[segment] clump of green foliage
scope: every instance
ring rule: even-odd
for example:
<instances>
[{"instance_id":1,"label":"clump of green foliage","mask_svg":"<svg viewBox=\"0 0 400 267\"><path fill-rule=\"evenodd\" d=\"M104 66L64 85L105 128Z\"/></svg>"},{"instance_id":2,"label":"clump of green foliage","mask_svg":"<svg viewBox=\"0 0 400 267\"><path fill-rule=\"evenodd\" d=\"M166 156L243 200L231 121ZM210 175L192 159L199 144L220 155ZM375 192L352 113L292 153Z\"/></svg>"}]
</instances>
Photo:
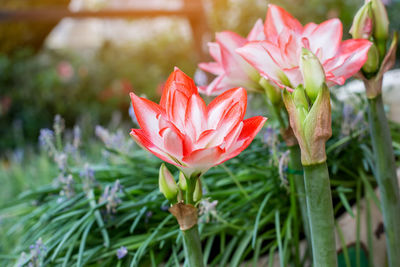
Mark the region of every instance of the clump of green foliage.
<instances>
[{"instance_id":1,"label":"clump of green foliage","mask_svg":"<svg viewBox=\"0 0 400 267\"><path fill-rule=\"evenodd\" d=\"M89 157L77 146L72 150L66 150L66 143L73 144L63 137L62 131L55 129L48 136L47 150L51 158L55 159L58 172L57 178L50 184L26 190L1 206L2 228L6 238L15 236L12 245L3 244L0 257L1 265L7 266L17 262L22 266L31 264L74 266L157 266L162 263L172 267L183 263L182 240L176 221L168 211L168 204L158 189L158 171L161 161L139 148L122 131L112 132L98 126L96 132L104 144L103 156L96 159ZM294 187L286 178L285 148L273 123L271 127L264 131L242 154L222 165L211 169L203 178L204 199L200 205L200 228L205 260L209 266L237 266L244 261L252 263L273 261L276 253L283 267L293 263L300 267L308 258L308 253L301 254L299 244L304 237ZM378 202L373 189L375 185L371 174L373 167L371 150L364 117L364 104L360 103L358 108L346 105L334 100L333 116L334 130L332 139L328 143L329 164L336 218L347 211L351 216L360 216L351 211L352 204L358 207L362 196L369 203ZM344 248L343 253L346 264L350 264L349 252ZM394 135L394 144L399 144L399 136ZM57 160L63 153L66 157L64 161ZM370 238L374 229L369 229ZM399 125L393 125L395 132ZM372 248L372 242L366 246ZM35 179L31 176L24 179ZM360 251L360 240L357 247Z\"/></svg>"}]
</instances>

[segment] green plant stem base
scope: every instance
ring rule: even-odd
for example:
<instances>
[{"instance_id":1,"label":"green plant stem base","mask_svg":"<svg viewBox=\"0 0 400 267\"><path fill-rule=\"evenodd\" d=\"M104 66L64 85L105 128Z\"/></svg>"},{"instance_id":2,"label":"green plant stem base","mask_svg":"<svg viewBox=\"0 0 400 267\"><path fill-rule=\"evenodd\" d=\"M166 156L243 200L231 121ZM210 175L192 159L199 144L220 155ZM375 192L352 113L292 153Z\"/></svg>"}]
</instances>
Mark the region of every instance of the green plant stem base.
<instances>
[{"instance_id":1,"label":"green plant stem base","mask_svg":"<svg viewBox=\"0 0 400 267\"><path fill-rule=\"evenodd\" d=\"M397 179L396 168L392 144L392 140L388 123L385 113L381 94L372 99L368 99L369 109L369 121L371 138L375 159L375 173L380 193L387 245L388 255L389 259L388 262L390 267L395 267L400 266L400 206L399 187Z\"/></svg>"},{"instance_id":2,"label":"green plant stem base","mask_svg":"<svg viewBox=\"0 0 400 267\"><path fill-rule=\"evenodd\" d=\"M308 219L306 197L304 180L303 167L301 163L301 153L300 148L297 144L293 146L289 147L290 152L289 165L290 170L292 170L292 173L288 174L293 176L295 186L301 214L304 227L304 232L310 248L311 248L311 237Z\"/></svg>"},{"instance_id":3,"label":"green plant stem base","mask_svg":"<svg viewBox=\"0 0 400 267\"><path fill-rule=\"evenodd\" d=\"M189 267L204 267L202 251L201 242L197 225L196 225L194 226L188 230L182 231L184 239L184 243L186 258L187 259L189 263Z\"/></svg>"},{"instance_id":4,"label":"green plant stem base","mask_svg":"<svg viewBox=\"0 0 400 267\"><path fill-rule=\"evenodd\" d=\"M337 260L334 230L334 218L331 193L328 169L325 161L324 163L319 164L304 166L304 177L308 212L311 236L312 243L313 265L315 267L337 267Z\"/></svg>"}]
</instances>

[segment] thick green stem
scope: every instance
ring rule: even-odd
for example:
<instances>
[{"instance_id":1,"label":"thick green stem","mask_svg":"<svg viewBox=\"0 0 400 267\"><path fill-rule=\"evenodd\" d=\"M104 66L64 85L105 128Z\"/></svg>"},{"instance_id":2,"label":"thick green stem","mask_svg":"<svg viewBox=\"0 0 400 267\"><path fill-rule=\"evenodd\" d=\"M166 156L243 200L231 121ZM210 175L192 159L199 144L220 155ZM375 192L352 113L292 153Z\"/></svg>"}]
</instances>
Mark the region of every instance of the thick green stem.
<instances>
[{"instance_id":1,"label":"thick green stem","mask_svg":"<svg viewBox=\"0 0 400 267\"><path fill-rule=\"evenodd\" d=\"M293 177L294 184L296 189L297 197L299 203L301 215L304 227L304 232L309 246L311 249L311 240L310 229L308 219L307 208L305 188L304 180L303 167L301 163L301 152L299 147L300 146L297 145L289 147L290 152L289 165L289 169L288 173Z\"/></svg>"},{"instance_id":2,"label":"thick green stem","mask_svg":"<svg viewBox=\"0 0 400 267\"><path fill-rule=\"evenodd\" d=\"M376 98L368 99L369 107L369 119L370 131L376 166L375 169L375 173L380 193L383 216L385 229L389 262L390 267L400 266L400 206L399 187L396 172L395 160L392 145L392 140L388 123L384 110L381 93Z\"/></svg>"},{"instance_id":3,"label":"thick green stem","mask_svg":"<svg viewBox=\"0 0 400 267\"><path fill-rule=\"evenodd\" d=\"M199 179L194 177L192 178L186 178L187 189L186 190L186 204L190 204L194 205L195 204L193 198L194 190L195 192L196 179Z\"/></svg>"},{"instance_id":4,"label":"thick green stem","mask_svg":"<svg viewBox=\"0 0 400 267\"><path fill-rule=\"evenodd\" d=\"M312 243L313 265L315 267L337 267L337 260L334 230L334 217L328 169L325 161L319 164L304 166L304 177L309 221Z\"/></svg>"},{"instance_id":5,"label":"thick green stem","mask_svg":"<svg viewBox=\"0 0 400 267\"><path fill-rule=\"evenodd\" d=\"M188 230L184 231L182 231L184 239L185 250L186 258L187 259L189 263L189 267L204 267L202 251L201 242L197 225L196 225L194 226Z\"/></svg>"},{"instance_id":6,"label":"thick green stem","mask_svg":"<svg viewBox=\"0 0 400 267\"><path fill-rule=\"evenodd\" d=\"M189 267L204 267L200 235L199 237L198 225L197 224L187 230L182 231L184 239L184 243L185 255L189 263ZM193 195L195 190L196 182L199 178L197 175L196 177L186 178L187 187L186 194L186 204L194 205Z\"/></svg>"}]
</instances>

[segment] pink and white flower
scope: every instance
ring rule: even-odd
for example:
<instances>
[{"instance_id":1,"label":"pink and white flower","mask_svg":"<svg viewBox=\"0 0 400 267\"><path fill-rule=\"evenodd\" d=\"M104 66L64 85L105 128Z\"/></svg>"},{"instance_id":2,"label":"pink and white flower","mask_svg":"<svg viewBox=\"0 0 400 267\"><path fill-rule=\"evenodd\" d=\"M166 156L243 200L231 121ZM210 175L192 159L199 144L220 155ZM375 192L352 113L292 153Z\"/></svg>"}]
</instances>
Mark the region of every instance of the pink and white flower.
<instances>
[{"instance_id":1,"label":"pink and white flower","mask_svg":"<svg viewBox=\"0 0 400 267\"><path fill-rule=\"evenodd\" d=\"M137 143L161 159L177 166L183 171L186 177L193 175L200 175L210 168L236 156L250 144L265 122L266 118L259 116L243 120L246 111L247 99L246 91L242 88L231 89L218 96L207 106L199 95L198 90L192 79L187 76L176 67L174 71L167 80L159 105L144 98L138 97L134 93L130 94L140 129L132 129L130 134Z\"/></svg>"},{"instance_id":2,"label":"pink and white flower","mask_svg":"<svg viewBox=\"0 0 400 267\"><path fill-rule=\"evenodd\" d=\"M358 39L354 39L342 41L342 25L339 19L330 19L320 24L310 23L303 27L300 22L283 9L275 5L269 5L269 7L264 27L264 31L266 39L263 41L256 41L250 42L243 47L235 50L241 55L266 78L270 79L282 88L292 89L303 83L302 76L299 67L299 61L302 48L306 48L315 54L318 58L323 66L328 86L336 84L342 85L350 77L360 70L367 59L367 54L371 44L368 40Z\"/></svg>"},{"instance_id":3,"label":"pink and white flower","mask_svg":"<svg viewBox=\"0 0 400 267\"><path fill-rule=\"evenodd\" d=\"M200 92L209 95L217 95L231 88L238 87L243 87L251 91L261 90L258 82L260 78L258 72L239 55L235 50L243 46L250 41L263 40L265 39L262 21L260 18L254 26L247 37L246 39L233 32L227 31L216 33L216 42L211 42L208 44L209 48L209 52L215 61L216 62L200 63L199 68L207 72L209 72L217 76L209 85L200 87Z\"/></svg>"}]
</instances>

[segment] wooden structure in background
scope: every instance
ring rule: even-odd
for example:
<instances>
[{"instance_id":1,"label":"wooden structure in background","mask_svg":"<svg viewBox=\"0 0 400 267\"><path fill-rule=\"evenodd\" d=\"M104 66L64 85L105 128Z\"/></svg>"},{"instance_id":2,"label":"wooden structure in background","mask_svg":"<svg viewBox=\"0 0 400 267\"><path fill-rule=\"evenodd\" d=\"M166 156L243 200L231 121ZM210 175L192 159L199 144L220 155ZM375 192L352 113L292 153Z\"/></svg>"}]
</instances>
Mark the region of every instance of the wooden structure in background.
<instances>
[{"instance_id":1,"label":"wooden structure in background","mask_svg":"<svg viewBox=\"0 0 400 267\"><path fill-rule=\"evenodd\" d=\"M76 18L74 19L89 18L120 19L123 18L129 19L165 16L178 16L186 18L189 22L192 29L195 47L201 60L205 60L206 54L203 50L203 37L207 30L206 19L203 4L201 0L183 0L183 4L181 9L173 10L149 9L128 9L120 10L114 9L94 11L80 11L74 12L65 7L37 7L29 9L12 9L0 8L0 26L5 23L28 23L32 22L37 23L52 23L57 22L64 18Z\"/></svg>"},{"instance_id":2,"label":"wooden structure in background","mask_svg":"<svg viewBox=\"0 0 400 267\"><path fill-rule=\"evenodd\" d=\"M39 21L26 23L25 21L19 20L8 20L6 16L0 15L4 19L0 21L0 53L4 53L8 54L18 50L23 47L28 47L37 51L41 48L43 43L47 36L57 24L59 20L47 21ZM66 9L70 1L71 0L24 0L20 1L12 0L1 0L0 9L4 11L1 13L11 13L22 9L26 10L41 9L51 5L53 8Z\"/></svg>"}]
</instances>

